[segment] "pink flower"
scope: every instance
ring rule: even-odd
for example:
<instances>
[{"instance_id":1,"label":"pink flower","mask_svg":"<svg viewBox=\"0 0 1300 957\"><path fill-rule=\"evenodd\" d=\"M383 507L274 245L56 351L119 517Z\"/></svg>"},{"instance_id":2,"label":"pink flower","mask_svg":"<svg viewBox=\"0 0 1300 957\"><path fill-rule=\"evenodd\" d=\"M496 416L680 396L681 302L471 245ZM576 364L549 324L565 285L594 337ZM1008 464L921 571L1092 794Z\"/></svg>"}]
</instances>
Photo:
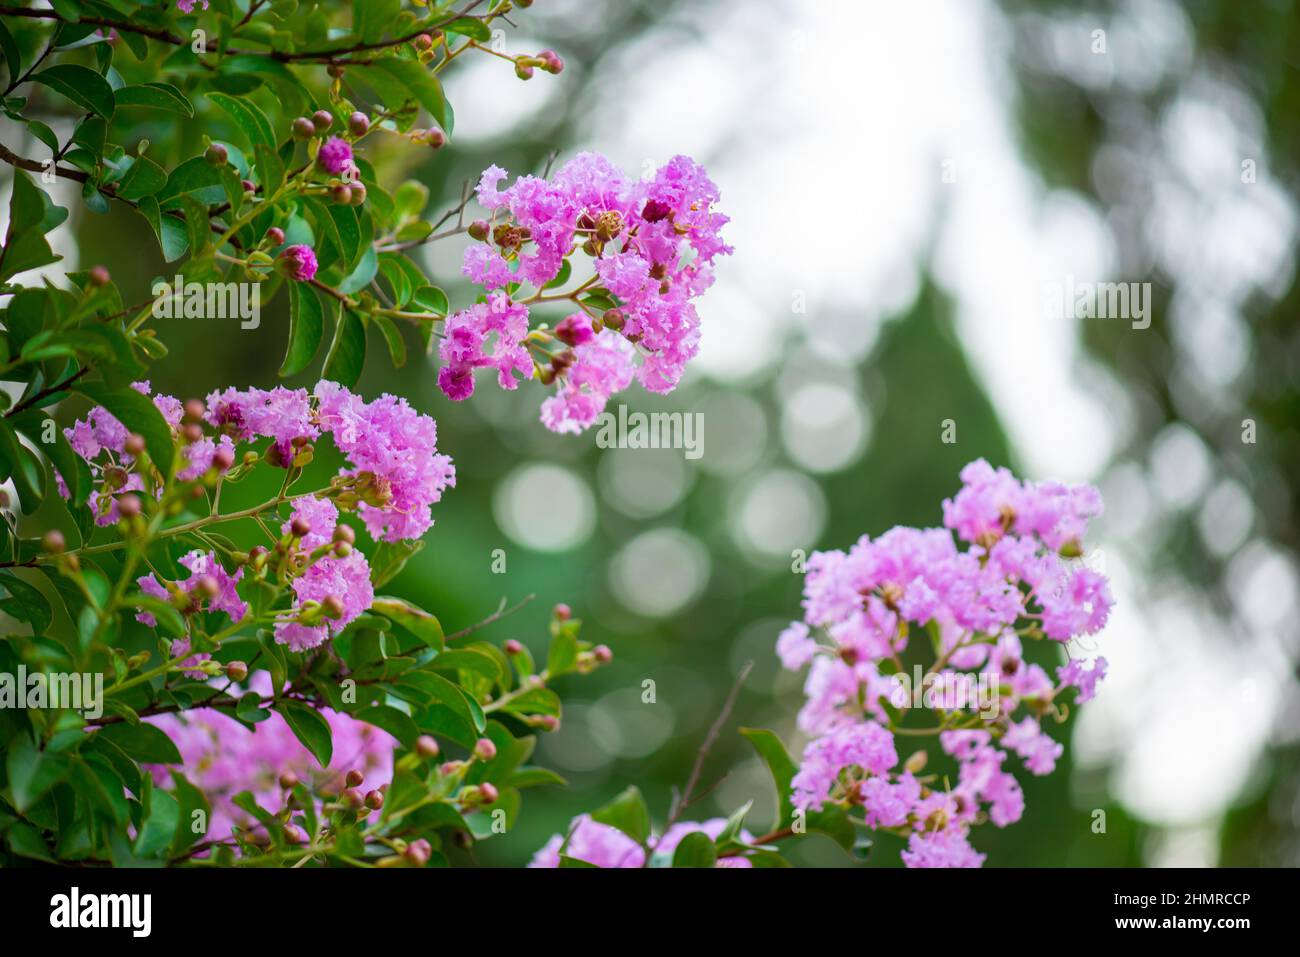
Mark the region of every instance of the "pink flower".
<instances>
[{"instance_id":1,"label":"pink flower","mask_svg":"<svg viewBox=\"0 0 1300 957\"><path fill-rule=\"evenodd\" d=\"M528 307L513 302L503 291L490 294L486 303L479 303L446 319L439 354L445 364L439 375L439 385L448 397L458 401L466 398L474 391L473 371L478 368L491 367L496 369L499 386L510 391L517 388L519 380L514 377L515 371L528 377L532 374L533 362L523 341L528 333Z\"/></svg>"},{"instance_id":2,"label":"pink flower","mask_svg":"<svg viewBox=\"0 0 1300 957\"><path fill-rule=\"evenodd\" d=\"M683 838L691 833L700 832L706 834L711 840L716 840L728 823L725 818L714 818L700 823L690 822L679 822L673 825L660 837L652 840L652 847L656 856L670 863L673 854ZM718 859L715 868L750 868L754 866L751 860L742 856L732 856ZM742 828L738 836L741 841L751 843L755 836Z\"/></svg>"},{"instance_id":3,"label":"pink flower","mask_svg":"<svg viewBox=\"0 0 1300 957\"><path fill-rule=\"evenodd\" d=\"M190 596L194 610L205 610L224 613L235 623L247 616L248 606L239 596L237 586L245 571L242 567L233 575L229 574L217 560L214 553L194 550L178 560L190 573L187 578L173 583L180 591ZM171 599L169 591L151 573L137 579L137 585L145 594L166 601ZM151 627L157 624L155 616L142 610L136 616L137 620ZM215 586L215 595L194 594L201 584Z\"/></svg>"},{"instance_id":4,"label":"pink flower","mask_svg":"<svg viewBox=\"0 0 1300 957\"><path fill-rule=\"evenodd\" d=\"M566 834L556 834L536 853L528 866L532 868L559 868L561 854L603 868L640 868L645 862L645 852L635 841L614 827L595 822L586 814L572 821Z\"/></svg>"},{"instance_id":5,"label":"pink flower","mask_svg":"<svg viewBox=\"0 0 1300 957\"><path fill-rule=\"evenodd\" d=\"M395 741L388 733L325 707L318 710L330 726L334 752L328 768L323 768L294 734L283 717L276 711L250 730L224 712L213 709L194 709L182 715L157 715L144 719L164 731L178 747L187 777L205 794L212 810L204 840L228 841L234 825L258 831L262 825L232 802L235 795L248 790L260 806L274 813L284 807L285 795L277 780L285 771L294 773L313 791L341 791L347 771L358 770L363 776L362 790L376 789L392 781ZM166 787L172 782L166 765L148 766L156 785ZM272 690L264 685L249 694L267 695Z\"/></svg>"},{"instance_id":6,"label":"pink flower","mask_svg":"<svg viewBox=\"0 0 1300 957\"><path fill-rule=\"evenodd\" d=\"M784 667L790 670L798 670L811 661L815 654L817 647L816 641L810 637L808 626L802 622L794 622L779 634L777 645L777 652Z\"/></svg>"},{"instance_id":7,"label":"pink flower","mask_svg":"<svg viewBox=\"0 0 1300 957\"><path fill-rule=\"evenodd\" d=\"M910 836L908 849L902 852L903 861L908 868L980 868L985 860L985 855L977 852L970 846L965 830L960 829L947 829L932 833L915 833Z\"/></svg>"},{"instance_id":8,"label":"pink flower","mask_svg":"<svg viewBox=\"0 0 1300 957\"><path fill-rule=\"evenodd\" d=\"M326 556L313 562L302 575L293 581L292 586L299 603L310 601L325 603L328 599L338 600L342 607L342 614L335 618L324 617L318 624L309 625L294 621L278 622L274 628L276 642L287 645L295 652L319 646L332 635L336 635L371 606L374 599L369 566L362 552L353 551L345 557Z\"/></svg>"},{"instance_id":9,"label":"pink flower","mask_svg":"<svg viewBox=\"0 0 1300 957\"><path fill-rule=\"evenodd\" d=\"M355 468L343 473L364 481L379 504L364 499L357 508L372 537L389 542L420 537L432 524L431 506L439 501L445 488L455 485L455 471L450 457L437 453L437 425L431 417L417 413L404 399L386 393L369 403L333 382L323 380L314 388L318 403L317 417L322 430L331 434L335 444Z\"/></svg>"},{"instance_id":10,"label":"pink flower","mask_svg":"<svg viewBox=\"0 0 1300 957\"><path fill-rule=\"evenodd\" d=\"M563 379L558 393L542 403L541 420L548 429L557 432L580 433L590 426L604 409L610 395L627 387L633 377L632 348L626 340L606 330L589 342L574 349L574 362Z\"/></svg>"},{"instance_id":11,"label":"pink flower","mask_svg":"<svg viewBox=\"0 0 1300 957\"><path fill-rule=\"evenodd\" d=\"M353 152L351 147L346 141L334 135L322 144L317 155L317 162L328 172L335 175L341 174L353 167Z\"/></svg>"},{"instance_id":12,"label":"pink flower","mask_svg":"<svg viewBox=\"0 0 1300 957\"><path fill-rule=\"evenodd\" d=\"M310 246L302 244L296 244L287 247L281 252L278 261L278 266L282 274L295 281L306 282L312 280L318 271L318 263L314 251Z\"/></svg>"},{"instance_id":13,"label":"pink flower","mask_svg":"<svg viewBox=\"0 0 1300 957\"><path fill-rule=\"evenodd\" d=\"M202 3L202 9L207 10L209 6L208 0L176 0L177 9L186 14L192 13L196 2Z\"/></svg>"},{"instance_id":14,"label":"pink flower","mask_svg":"<svg viewBox=\"0 0 1300 957\"><path fill-rule=\"evenodd\" d=\"M1105 677L1108 666L1107 658L1100 656L1093 660L1091 667L1084 669L1082 660L1072 659L1068 664L1057 669L1058 677L1064 687L1072 686L1077 688L1076 704L1085 703L1095 697L1097 684Z\"/></svg>"},{"instance_id":15,"label":"pink flower","mask_svg":"<svg viewBox=\"0 0 1300 957\"><path fill-rule=\"evenodd\" d=\"M489 290L499 289L512 281L513 277L508 265L501 255L486 244L479 243L469 246L465 251L462 269L462 273L473 281Z\"/></svg>"},{"instance_id":16,"label":"pink flower","mask_svg":"<svg viewBox=\"0 0 1300 957\"><path fill-rule=\"evenodd\" d=\"M898 762L893 735L875 722L869 721L842 726L811 742L805 750L801 767L792 780L792 801L796 807L820 810L840 779L841 772L853 769L859 774L884 774Z\"/></svg>"}]
</instances>

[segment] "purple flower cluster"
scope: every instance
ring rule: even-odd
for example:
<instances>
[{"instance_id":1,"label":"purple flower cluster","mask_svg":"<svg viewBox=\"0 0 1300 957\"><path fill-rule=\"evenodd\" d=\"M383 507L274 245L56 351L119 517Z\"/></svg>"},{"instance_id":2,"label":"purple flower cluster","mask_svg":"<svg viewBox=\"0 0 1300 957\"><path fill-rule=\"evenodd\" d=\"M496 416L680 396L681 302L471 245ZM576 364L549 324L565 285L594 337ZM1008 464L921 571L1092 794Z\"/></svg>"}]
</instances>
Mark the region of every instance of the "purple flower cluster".
<instances>
[{"instance_id":1,"label":"purple flower cluster","mask_svg":"<svg viewBox=\"0 0 1300 957\"><path fill-rule=\"evenodd\" d=\"M513 372L531 374L534 364L523 342L528 333L528 302L545 298L541 291L559 276L568 257L579 248L592 258L594 274L582 288L614 297L619 307L607 310L579 297L580 311L561 322L554 337L565 350L557 354L542 353L550 362L538 377L559 383L558 391L543 407L542 422L553 431L578 432L590 426L610 395L627 387L635 377L651 392L672 392L699 346L700 322L692 301L713 284L713 260L732 251L719 236L727 217L712 210L720 194L702 168L685 156L676 156L647 180L630 180L603 156L587 152L574 157L549 180L525 175L505 189L498 188L508 173L494 165L484 172L477 189L478 200L494 217L475 234L483 240L466 251L462 272L493 294L488 301L449 318L439 385L453 399L464 399L473 391L472 369L492 365L503 388L515 388ZM533 299L517 302L511 298L524 283L539 291Z\"/></svg>"},{"instance_id":2,"label":"purple flower cluster","mask_svg":"<svg viewBox=\"0 0 1300 957\"><path fill-rule=\"evenodd\" d=\"M562 855L603 868L640 868L646 865L646 852L636 841L616 828L596 822L589 815L583 815L571 822L566 834L555 834L535 854L528 866L532 868L559 868ZM690 833L701 832L715 840L722 832L728 822L723 818L716 818L701 822L677 822L660 836L653 836L647 841L653 857L667 865L679 843ZM723 868L748 868L753 866L752 862L741 856L721 858L715 866ZM743 829L738 836L743 841L753 841L753 836Z\"/></svg>"},{"instance_id":3,"label":"purple flower cluster","mask_svg":"<svg viewBox=\"0 0 1300 957\"><path fill-rule=\"evenodd\" d=\"M233 802L234 796L248 790L260 806L274 812L284 806L287 794L279 782L287 774L292 774L316 793L337 794L344 790L347 772L357 770L364 778L358 789L364 791L380 789L392 780L395 741L388 733L324 706L318 711L330 726L334 754L328 767L323 767L299 741L283 717L277 711L250 729L225 713L215 709L194 709L182 715L164 714L145 718L171 738L181 755L188 778L203 792L212 808L205 840L229 842L234 825L256 833L262 825ZM171 785L167 765L154 765L149 768L157 786Z\"/></svg>"},{"instance_id":4,"label":"purple flower cluster","mask_svg":"<svg viewBox=\"0 0 1300 957\"><path fill-rule=\"evenodd\" d=\"M789 626L778 639L777 654L792 671L810 664L798 727L812 737L792 786L792 800L797 808L816 811L828 803L862 807L867 826L893 830L909 840L902 857L908 866L980 866L984 857L969 846L968 828L986 820L1001 828L1018 820L1024 811L1023 791L1004 765L1012 753L1032 775L1051 774L1064 748L1042 729L1043 718L1064 719L1054 700L1068 688L1076 689L1076 703L1092 699L1107 663L1100 657L1087 668L1076 659L1057 669L1057 681L1025 657L1022 639L1067 641L1102 629L1113 603L1105 576L1077 562L1088 520L1102 511L1101 496L1092 487L1023 482L981 460L963 468L961 492L943 504L946 529L895 528L874 540L864 536L848 551L817 552L809 559L804 588L804 619ZM907 710L916 706L919 690L942 749L957 765L955 784L946 776L920 777L920 765L910 759L900 767L894 732L906 724ZM929 635L934 662L917 690L901 661L917 634ZM970 546L959 549L952 533Z\"/></svg>"},{"instance_id":5,"label":"purple flower cluster","mask_svg":"<svg viewBox=\"0 0 1300 957\"><path fill-rule=\"evenodd\" d=\"M85 417L63 431L72 448L90 465L94 487L88 503L98 526L112 525L123 517L123 498L131 511L138 511L138 493L146 491L146 477L136 466L143 447L121 422L104 408L96 405ZM195 480L212 470L224 473L234 461L234 447L229 437L205 437L183 444L177 477L183 481ZM172 396L155 395L152 402L175 432L179 433L184 413L181 402ZM63 475L56 474L58 490L65 499L71 496ZM132 387L145 396L151 394L150 382L134 382Z\"/></svg>"},{"instance_id":6,"label":"purple flower cluster","mask_svg":"<svg viewBox=\"0 0 1300 957\"><path fill-rule=\"evenodd\" d=\"M292 499L294 512L283 527L295 606L275 626L276 639L297 651L317 646L338 633L371 605L374 598L367 559L351 546L351 529L340 530L347 541L336 543L340 509L357 512L373 539L391 542L420 537L432 524L432 506L456 480L451 458L437 452L435 420L414 410L405 400L385 393L370 403L335 383L324 379L313 389L227 389L209 394L205 403L158 395L153 402L176 435L184 464L176 474L181 481L215 477L233 466L236 444L270 439L263 461L285 468L311 460L311 444L327 433L348 461L327 488ZM162 476L136 468L144 444L101 406L65 432L74 449L90 463L96 481L90 502L100 525L142 510L134 492L150 489L159 498L165 486ZM162 582L152 573L137 580L144 594L169 602L187 615L202 611L224 612L237 623L248 610L236 591L245 569L229 574L211 553L194 552L180 561L191 574L183 580ZM156 625L155 616L143 608L137 616L142 623ZM149 383L136 383L136 389L148 395ZM173 658L188 650L188 645L173 651ZM198 665L207 655L195 655L192 663ZM70 494L60 476L61 493ZM204 434L203 423L216 433Z\"/></svg>"}]
</instances>

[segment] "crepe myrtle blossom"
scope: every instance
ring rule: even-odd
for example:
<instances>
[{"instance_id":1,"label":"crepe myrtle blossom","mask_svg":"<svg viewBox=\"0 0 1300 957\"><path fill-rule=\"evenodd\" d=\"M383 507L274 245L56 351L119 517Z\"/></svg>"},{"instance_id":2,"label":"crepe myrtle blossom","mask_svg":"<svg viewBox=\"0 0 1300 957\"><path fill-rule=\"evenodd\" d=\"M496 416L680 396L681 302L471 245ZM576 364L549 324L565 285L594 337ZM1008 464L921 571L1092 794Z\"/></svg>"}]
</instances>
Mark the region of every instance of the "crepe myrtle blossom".
<instances>
[{"instance_id":1,"label":"crepe myrtle blossom","mask_svg":"<svg viewBox=\"0 0 1300 957\"><path fill-rule=\"evenodd\" d=\"M962 489L943 504L944 528L894 528L875 539L864 536L847 551L818 552L809 557L804 584L804 617L779 634L776 651L786 669L808 668L798 726L811 737L791 786L794 807L819 812L827 803L861 809L866 826L893 831L908 840L902 857L907 866L979 866L985 858L969 844L970 829L986 822L1002 828L1018 821L1025 811L1024 794L1012 770L1017 762L1029 775L1050 775L1065 748L1046 728L1066 719L1057 702L1073 688L1076 705L1090 701L1107 669L1104 657L1087 667L1077 659L1055 669L1056 681L1042 664L1028 659L1026 644L1037 644L1047 658L1060 656L1055 645L1098 632L1105 625L1113 602L1106 577L1078 562L1088 521L1102 512L1102 498L1092 486L1023 482L980 459L961 470ZM903 657L918 639L927 642L933 662L924 678L941 686L978 678L996 690L996 708L975 710L975 702L926 706L926 720L910 719L913 697L899 694ZM940 749L956 769L928 776L921 774L927 755L923 750L900 764L896 746L905 730L911 735L938 734Z\"/></svg>"},{"instance_id":2,"label":"crepe myrtle blossom","mask_svg":"<svg viewBox=\"0 0 1300 957\"><path fill-rule=\"evenodd\" d=\"M343 174L354 168L353 161L353 151L348 142L337 136L332 136L322 144L317 155L317 161L323 169L332 174L337 175Z\"/></svg>"},{"instance_id":3,"label":"crepe myrtle blossom","mask_svg":"<svg viewBox=\"0 0 1300 957\"><path fill-rule=\"evenodd\" d=\"M250 728L217 709L197 708L182 714L161 714L143 719L166 733L179 750L187 777L206 797L211 809L205 840L229 843L235 826L254 833L262 828L258 821L234 803L235 796L248 790L260 806L274 811L284 807L289 792L283 785L298 779L314 794L337 795L344 790L349 772L362 783L352 785L363 792L381 789L392 781L395 741L388 733L326 706L318 710L329 726L334 747L329 765L323 768L277 711ZM172 765L147 765L157 787L170 788ZM260 697L271 692L268 682L254 683L245 693Z\"/></svg>"},{"instance_id":4,"label":"crepe myrtle blossom","mask_svg":"<svg viewBox=\"0 0 1300 957\"><path fill-rule=\"evenodd\" d=\"M554 432L581 432L590 426L611 396L637 380L650 392L671 393L699 348L700 321L693 302L712 285L714 258L733 252L719 234L728 217L714 211L720 192L701 167L686 156L676 156L647 179L632 180L600 154L585 151L571 159L550 179L523 175L504 189L507 172L495 165L483 172L475 194L492 219L475 222L468 231L479 243L466 249L461 272L487 290L488 299L448 318L439 383L450 399L461 400L473 393L473 370L493 366L503 389L516 388L516 373L556 385L556 393L543 405L542 422ZM530 329L530 306L563 299L581 309L560 321L553 331ZM546 287L574 267L569 258L579 250L589 259L591 276L569 293L546 293ZM523 286L533 287L535 294L520 297Z\"/></svg>"},{"instance_id":5,"label":"crepe myrtle blossom","mask_svg":"<svg viewBox=\"0 0 1300 957\"><path fill-rule=\"evenodd\" d=\"M318 270L318 260L312 247L304 244L296 244L287 247L280 253L276 263L280 272L288 278L300 282L308 282L314 278Z\"/></svg>"},{"instance_id":6,"label":"crepe myrtle blossom","mask_svg":"<svg viewBox=\"0 0 1300 957\"><path fill-rule=\"evenodd\" d=\"M193 12L196 3L202 3L202 10L207 10L209 6L209 0L176 0L176 7L182 12L188 14Z\"/></svg>"},{"instance_id":7,"label":"crepe myrtle blossom","mask_svg":"<svg viewBox=\"0 0 1300 957\"><path fill-rule=\"evenodd\" d=\"M128 513L137 514L140 506L138 494L145 492L145 477L137 467L138 460L145 451L144 439L131 433L119 420L101 406L95 406L85 417L64 430L64 435L73 449L90 467L94 488L88 502L96 523L101 526L115 524ZM183 481L195 480L209 473L218 474L228 470L234 461L234 445L226 438L199 437L182 443L177 477ZM153 403L179 439L184 411L181 402L172 396L153 395ZM72 497L63 475L56 472L57 491L66 499ZM132 388L144 395L151 395L151 385L147 380L132 383Z\"/></svg>"},{"instance_id":8,"label":"crepe myrtle blossom","mask_svg":"<svg viewBox=\"0 0 1300 957\"><path fill-rule=\"evenodd\" d=\"M242 462L292 469L312 460L314 442L328 435L347 461L325 488L291 498L293 512L284 524L288 581L296 600L292 610L275 624L276 639L296 650L319 646L369 608L374 596L365 555L351 548L354 532L339 525L339 510L355 512L374 540L389 542L418 538L433 524L432 507L456 478L451 458L438 452L436 423L400 398L386 393L369 402L333 381L321 380L312 391L279 387L270 390L229 388L210 393L205 402L158 395L152 399L180 447L177 481L215 480L232 467L237 446L270 440L261 456L249 449ZM149 490L160 500L167 485L166 477L137 468L147 446L100 406L65 431L71 446L92 466L91 506L100 525L139 514L143 507L135 493ZM229 574L214 555L195 552L180 560L191 576L165 584L152 573L138 579L142 593L172 603L186 613L202 610L224 611L237 622L247 610L236 589L245 568ZM141 608L139 621L154 627L156 616ZM135 389L148 396L149 383L139 382ZM60 490L66 498L70 491L60 475ZM335 531L347 539L339 545Z\"/></svg>"},{"instance_id":9,"label":"crepe myrtle blossom","mask_svg":"<svg viewBox=\"0 0 1300 957\"><path fill-rule=\"evenodd\" d=\"M645 850L630 837L614 827L594 821L588 814L572 820L565 833L553 835L534 855L528 868L557 868L561 866L561 857L573 858L601 868L641 868L647 864ZM669 864L678 845L689 833L702 832L712 839L716 839L726 827L726 818L716 818L701 822L677 822L660 836L651 836L647 843L655 863ZM715 866L723 868L749 868L754 864L741 856L720 858ZM753 841L753 835L743 829L738 836L743 841Z\"/></svg>"}]
</instances>

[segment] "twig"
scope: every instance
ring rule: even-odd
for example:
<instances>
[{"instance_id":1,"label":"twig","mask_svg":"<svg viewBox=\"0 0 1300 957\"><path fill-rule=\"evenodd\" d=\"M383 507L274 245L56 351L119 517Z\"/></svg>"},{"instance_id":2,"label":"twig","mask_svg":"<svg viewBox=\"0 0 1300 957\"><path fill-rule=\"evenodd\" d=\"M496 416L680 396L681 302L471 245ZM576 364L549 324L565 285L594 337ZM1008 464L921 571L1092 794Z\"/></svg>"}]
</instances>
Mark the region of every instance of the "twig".
<instances>
[{"instance_id":1,"label":"twig","mask_svg":"<svg viewBox=\"0 0 1300 957\"><path fill-rule=\"evenodd\" d=\"M509 609L505 609L506 600L503 596L496 612L479 622L445 637L444 641L448 643L467 636L504 618L516 612L535 598L535 594L531 594Z\"/></svg>"}]
</instances>

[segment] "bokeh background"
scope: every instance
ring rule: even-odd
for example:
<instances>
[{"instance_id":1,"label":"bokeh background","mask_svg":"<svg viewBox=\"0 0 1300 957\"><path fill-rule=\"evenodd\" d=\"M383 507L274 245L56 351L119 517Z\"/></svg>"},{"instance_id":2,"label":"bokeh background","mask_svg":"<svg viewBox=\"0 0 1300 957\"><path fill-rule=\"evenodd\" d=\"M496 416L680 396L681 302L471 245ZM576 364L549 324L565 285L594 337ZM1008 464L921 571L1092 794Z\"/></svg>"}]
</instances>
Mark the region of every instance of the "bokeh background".
<instances>
[{"instance_id":1,"label":"bokeh background","mask_svg":"<svg viewBox=\"0 0 1300 957\"><path fill-rule=\"evenodd\" d=\"M596 148L636 172L686 152L705 164L720 187L734 254L703 301L704 351L675 395L624 394L629 409L704 412L704 455L691 461L678 450L598 450L594 437L551 436L538 423L539 388L504 394L485 382L471 401L453 406L435 389L433 365L419 357L396 371L375 341L360 390L399 392L433 415L460 474L422 551L390 588L437 612L449 632L533 593L538 599L485 634L541 647L550 605L564 600L617 658L594 676L563 679L563 730L542 740L538 758L570 779L571 788L530 791L514 831L476 849L483 864L519 864L571 818L636 782L661 821L738 671L755 664L702 776L709 791L689 816L718 816L753 798L755 822L769 821L774 802L766 775L735 727L772 727L795 749L801 678L779 670L772 644L800 606L793 551L843 547L895 524L936 524L962 464L982 455L1027 477L1097 482L1108 506L1090 541L1119 599L1110 627L1087 648L1109 658L1112 676L1077 722L1056 775L1025 780L1028 810L1020 824L974 836L991 865L1294 865L1300 862L1300 628L1296 514L1300 451L1300 326L1295 322L1300 39L1288 0L1133 0L1129 2L768 0L741 4L688 0L539 0L501 40L511 52L555 47L567 69L522 84L500 59L464 57L446 83L458 117L455 141L436 156L396 142L367 148L386 182L419 177L445 209L489 162L516 173L541 171L551 155ZM227 385L274 385L286 335L283 296L253 332L179 321L160 331L173 354L153 369L155 388L187 397ZM69 268L106 264L131 303L146 298L152 278L170 275L143 220L126 210L93 216L63 182L54 197L74 213L57 237ZM1074 280L1151 282L1152 324L1053 316L1044 291ZM432 276L462 305L472 293L457 277L461 240L425 247ZM794 855L801 863L849 864L832 843L813 836ZM199 150L162 122L145 134L188 155ZM25 156L37 151L10 123L0 139ZM493 573L494 549L505 550L506 573ZM1093 831L1094 810L1106 811L1105 834ZM868 865L896 864L884 847ZM958 441L940 441L950 418Z\"/></svg>"}]
</instances>

